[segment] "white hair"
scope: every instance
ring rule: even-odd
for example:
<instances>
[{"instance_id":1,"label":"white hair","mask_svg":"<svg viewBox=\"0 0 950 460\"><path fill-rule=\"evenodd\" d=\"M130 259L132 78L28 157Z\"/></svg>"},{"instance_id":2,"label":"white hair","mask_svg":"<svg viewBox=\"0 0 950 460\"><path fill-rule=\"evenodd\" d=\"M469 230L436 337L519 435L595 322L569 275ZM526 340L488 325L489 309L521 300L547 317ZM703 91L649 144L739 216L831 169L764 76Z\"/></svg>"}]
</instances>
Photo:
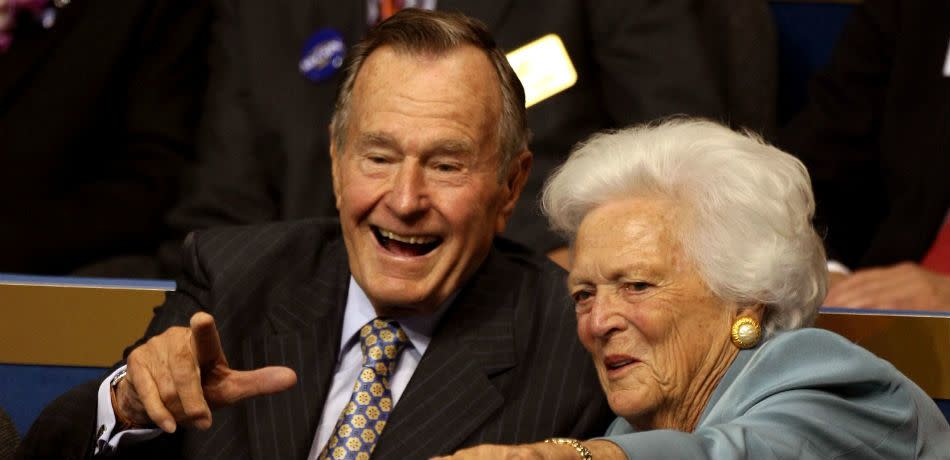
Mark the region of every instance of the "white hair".
<instances>
[{"instance_id":1,"label":"white hair","mask_svg":"<svg viewBox=\"0 0 950 460\"><path fill-rule=\"evenodd\" d=\"M573 241L580 223L591 210L611 201L636 197L665 197L678 204L684 212L684 223L675 230L685 253L695 265L704 281L715 295L722 299L748 305L762 304L766 307L763 321L766 337L774 332L811 325L826 292L827 268L822 242L812 225L815 204L807 171L801 162L749 133L741 134L710 121L680 118L595 135L577 146L569 158L546 183L541 205L553 228Z\"/></svg>"}]
</instances>

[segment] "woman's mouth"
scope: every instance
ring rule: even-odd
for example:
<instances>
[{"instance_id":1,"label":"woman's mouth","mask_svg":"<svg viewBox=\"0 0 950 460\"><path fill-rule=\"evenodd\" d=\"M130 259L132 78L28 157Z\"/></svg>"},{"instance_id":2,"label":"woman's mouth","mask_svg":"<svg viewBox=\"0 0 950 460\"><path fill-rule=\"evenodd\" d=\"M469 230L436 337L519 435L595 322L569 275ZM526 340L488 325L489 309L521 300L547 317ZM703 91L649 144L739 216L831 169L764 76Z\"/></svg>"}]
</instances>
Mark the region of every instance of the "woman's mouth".
<instances>
[{"instance_id":1,"label":"woman's mouth","mask_svg":"<svg viewBox=\"0 0 950 460\"><path fill-rule=\"evenodd\" d=\"M616 374L640 362L638 359L624 355L610 355L605 358L603 362L608 375Z\"/></svg>"}]
</instances>

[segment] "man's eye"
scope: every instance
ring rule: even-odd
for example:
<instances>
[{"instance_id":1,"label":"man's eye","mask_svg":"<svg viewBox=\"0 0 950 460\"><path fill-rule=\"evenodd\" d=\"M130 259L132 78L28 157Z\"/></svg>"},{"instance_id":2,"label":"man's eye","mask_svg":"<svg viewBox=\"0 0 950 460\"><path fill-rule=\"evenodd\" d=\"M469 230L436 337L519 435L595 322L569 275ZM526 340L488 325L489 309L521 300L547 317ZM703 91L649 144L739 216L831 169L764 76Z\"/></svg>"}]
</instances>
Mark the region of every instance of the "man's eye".
<instances>
[{"instance_id":1,"label":"man's eye","mask_svg":"<svg viewBox=\"0 0 950 460\"><path fill-rule=\"evenodd\" d=\"M456 172L462 169L459 165L450 163L437 163L434 167L435 171L446 173Z\"/></svg>"}]
</instances>

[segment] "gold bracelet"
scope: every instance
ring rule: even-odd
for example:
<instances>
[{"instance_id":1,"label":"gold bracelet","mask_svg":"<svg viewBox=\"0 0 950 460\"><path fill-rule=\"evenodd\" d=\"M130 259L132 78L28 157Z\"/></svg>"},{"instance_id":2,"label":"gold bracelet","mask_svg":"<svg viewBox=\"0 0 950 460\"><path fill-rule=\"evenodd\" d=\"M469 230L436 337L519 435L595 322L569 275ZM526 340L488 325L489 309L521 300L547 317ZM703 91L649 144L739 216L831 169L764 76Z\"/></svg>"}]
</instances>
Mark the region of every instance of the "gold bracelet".
<instances>
[{"instance_id":1,"label":"gold bracelet","mask_svg":"<svg viewBox=\"0 0 950 460\"><path fill-rule=\"evenodd\" d=\"M593 460L591 452L588 448L575 439L569 438L550 438L543 441L546 443L551 443L559 445L567 445L573 448L579 455L582 460Z\"/></svg>"}]
</instances>

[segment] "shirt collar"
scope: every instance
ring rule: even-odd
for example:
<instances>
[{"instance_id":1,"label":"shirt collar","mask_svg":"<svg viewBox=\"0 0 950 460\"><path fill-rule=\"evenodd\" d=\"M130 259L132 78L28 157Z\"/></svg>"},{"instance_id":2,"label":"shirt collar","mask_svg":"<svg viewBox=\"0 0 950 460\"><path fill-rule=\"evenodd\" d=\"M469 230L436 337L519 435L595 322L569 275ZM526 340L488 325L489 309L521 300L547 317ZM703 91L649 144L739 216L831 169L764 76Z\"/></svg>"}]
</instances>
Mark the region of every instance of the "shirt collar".
<instances>
[{"instance_id":1,"label":"shirt collar","mask_svg":"<svg viewBox=\"0 0 950 460\"><path fill-rule=\"evenodd\" d=\"M340 346L340 359L350 343L356 340L357 333L362 326L377 317L375 310L365 293L351 275L349 282L347 298L344 315ZM439 308L435 313L428 315L420 315L395 318L409 339L411 344L421 355L425 353L435 328L441 318L455 299L457 293L453 293Z\"/></svg>"}]
</instances>

